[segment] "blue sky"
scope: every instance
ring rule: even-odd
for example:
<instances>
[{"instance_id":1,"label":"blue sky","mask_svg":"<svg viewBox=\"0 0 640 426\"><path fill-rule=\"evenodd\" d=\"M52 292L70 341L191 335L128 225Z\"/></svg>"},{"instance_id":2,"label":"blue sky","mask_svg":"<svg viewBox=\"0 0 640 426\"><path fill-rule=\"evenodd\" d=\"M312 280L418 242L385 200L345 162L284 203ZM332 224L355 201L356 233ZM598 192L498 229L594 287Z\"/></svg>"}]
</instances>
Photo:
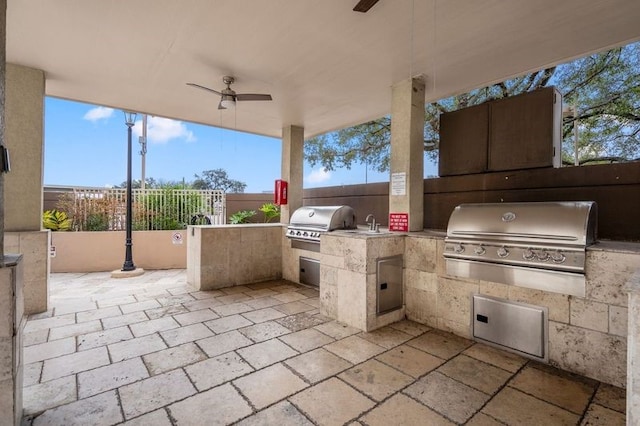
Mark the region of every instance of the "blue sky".
<instances>
[{"instance_id":1,"label":"blue sky","mask_svg":"<svg viewBox=\"0 0 640 426\"><path fill-rule=\"evenodd\" d=\"M146 161L146 177L169 181L183 180L192 181L201 171L221 168L227 171L229 177L247 183L247 193L273 191L273 182L280 177L281 140L158 117L148 117L148 141ZM44 185L92 186L102 187L120 184L126 180L127 134L122 111L88 104L47 97L45 101L45 144ZM370 182L389 181L389 174L366 170L364 165L358 165L349 170L344 169L326 172L319 167L312 168L305 162L304 173L304 188L346 185ZM141 179L141 159L138 140L141 130L141 118L139 114L133 136L132 179ZM425 170L429 174L436 174L435 166L426 164Z\"/></svg>"}]
</instances>

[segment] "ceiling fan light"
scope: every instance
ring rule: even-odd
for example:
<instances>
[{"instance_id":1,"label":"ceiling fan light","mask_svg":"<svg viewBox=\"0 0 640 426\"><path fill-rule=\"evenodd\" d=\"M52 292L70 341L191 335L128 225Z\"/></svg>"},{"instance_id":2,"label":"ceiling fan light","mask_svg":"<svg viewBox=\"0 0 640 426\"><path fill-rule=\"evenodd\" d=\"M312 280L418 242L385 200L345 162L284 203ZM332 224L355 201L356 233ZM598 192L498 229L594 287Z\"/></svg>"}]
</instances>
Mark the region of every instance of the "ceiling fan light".
<instances>
[{"instance_id":1,"label":"ceiling fan light","mask_svg":"<svg viewBox=\"0 0 640 426\"><path fill-rule=\"evenodd\" d=\"M227 109L236 107L235 106L235 101L233 97L234 96L227 95L223 95L220 104L222 107Z\"/></svg>"}]
</instances>

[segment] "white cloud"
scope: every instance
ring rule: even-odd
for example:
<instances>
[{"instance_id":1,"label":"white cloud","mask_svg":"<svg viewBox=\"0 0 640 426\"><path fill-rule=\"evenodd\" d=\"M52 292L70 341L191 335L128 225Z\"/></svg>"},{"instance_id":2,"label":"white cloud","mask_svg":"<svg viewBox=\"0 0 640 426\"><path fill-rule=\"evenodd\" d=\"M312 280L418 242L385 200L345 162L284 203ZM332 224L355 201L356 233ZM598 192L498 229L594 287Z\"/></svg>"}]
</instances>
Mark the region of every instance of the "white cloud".
<instances>
[{"instance_id":1,"label":"white cloud","mask_svg":"<svg viewBox=\"0 0 640 426\"><path fill-rule=\"evenodd\" d=\"M114 114L114 109L106 107L99 106L91 109L83 116L83 119L90 121L95 123L97 121L110 118Z\"/></svg>"},{"instance_id":2,"label":"white cloud","mask_svg":"<svg viewBox=\"0 0 640 426\"><path fill-rule=\"evenodd\" d=\"M158 117L148 116L147 123L147 138L150 143L157 143L162 144L174 139L182 139L188 142L194 142L196 139L192 131L188 130L187 126L182 122L166 118ZM137 120L134 126L134 133L139 137L142 133L142 120Z\"/></svg>"},{"instance_id":3,"label":"white cloud","mask_svg":"<svg viewBox=\"0 0 640 426\"><path fill-rule=\"evenodd\" d=\"M323 168L319 168L311 171L306 177L305 181L309 183L319 183L327 181L331 178L331 172Z\"/></svg>"}]
</instances>

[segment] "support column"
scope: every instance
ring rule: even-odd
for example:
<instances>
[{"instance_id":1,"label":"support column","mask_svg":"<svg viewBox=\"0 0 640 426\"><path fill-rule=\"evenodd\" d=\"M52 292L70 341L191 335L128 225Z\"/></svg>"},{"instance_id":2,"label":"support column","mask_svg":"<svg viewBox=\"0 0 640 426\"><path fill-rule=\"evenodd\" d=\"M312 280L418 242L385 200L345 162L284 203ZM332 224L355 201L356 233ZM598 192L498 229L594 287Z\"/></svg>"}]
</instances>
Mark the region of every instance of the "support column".
<instances>
[{"instance_id":1,"label":"support column","mask_svg":"<svg viewBox=\"0 0 640 426\"><path fill-rule=\"evenodd\" d=\"M626 289L628 293L628 322L627 345L627 376L626 399L626 423L629 425L639 424L640 420L640 269L638 269L626 285Z\"/></svg>"},{"instance_id":2,"label":"support column","mask_svg":"<svg viewBox=\"0 0 640 426\"><path fill-rule=\"evenodd\" d=\"M281 206L280 222L288 225L291 213L303 205L303 167L304 145L304 128L297 126L288 126L283 128L282 145L282 155L281 178L288 182L288 204Z\"/></svg>"},{"instance_id":3,"label":"support column","mask_svg":"<svg viewBox=\"0 0 640 426\"><path fill-rule=\"evenodd\" d=\"M25 314L47 311L48 307L49 244L50 238L49 231L42 231L44 139L44 106L45 78L44 71L13 64L6 64L5 97L5 119L4 140L11 156L11 171L4 176L4 252L23 253Z\"/></svg>"},{"instance_id":4,"label":"support column","mask_svg":"<svg viewBox=\"0 0 640 426\"><path fill-rule=\"evenodd\" d=\"M394 223L401 228L404 217L408 215L408 223L405 228L409 231L423 231L424 185L424 121L425 83L423 78L413 78L397 83L392 87L391 128L391 159L390 166L391 170L389 200L389 224L391 230Z\"/></svg>"}]
</instances>

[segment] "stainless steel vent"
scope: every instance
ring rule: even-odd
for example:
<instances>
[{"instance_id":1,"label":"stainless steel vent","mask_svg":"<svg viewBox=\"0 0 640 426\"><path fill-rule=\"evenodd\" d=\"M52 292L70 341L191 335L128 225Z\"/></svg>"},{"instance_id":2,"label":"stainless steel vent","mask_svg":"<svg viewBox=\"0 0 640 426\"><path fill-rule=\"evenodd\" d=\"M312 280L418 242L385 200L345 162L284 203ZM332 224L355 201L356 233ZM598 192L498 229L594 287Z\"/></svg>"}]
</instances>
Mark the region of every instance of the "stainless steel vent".
<instances>
[{"instance_id":1,"label":"stainless steel vent","mask_svg":"<svg viewBox=\"0 0 640 426\"><path fill-rule=\"evenodd\" d=\"M445 242L444 256L446 260L447 274L509 284L584 297L586 247L594 243L596 239L597 209L596 202L581 202L496 203L492 204L463 204L456 207L450 217Z\"/></svg>"}]
</instances>

